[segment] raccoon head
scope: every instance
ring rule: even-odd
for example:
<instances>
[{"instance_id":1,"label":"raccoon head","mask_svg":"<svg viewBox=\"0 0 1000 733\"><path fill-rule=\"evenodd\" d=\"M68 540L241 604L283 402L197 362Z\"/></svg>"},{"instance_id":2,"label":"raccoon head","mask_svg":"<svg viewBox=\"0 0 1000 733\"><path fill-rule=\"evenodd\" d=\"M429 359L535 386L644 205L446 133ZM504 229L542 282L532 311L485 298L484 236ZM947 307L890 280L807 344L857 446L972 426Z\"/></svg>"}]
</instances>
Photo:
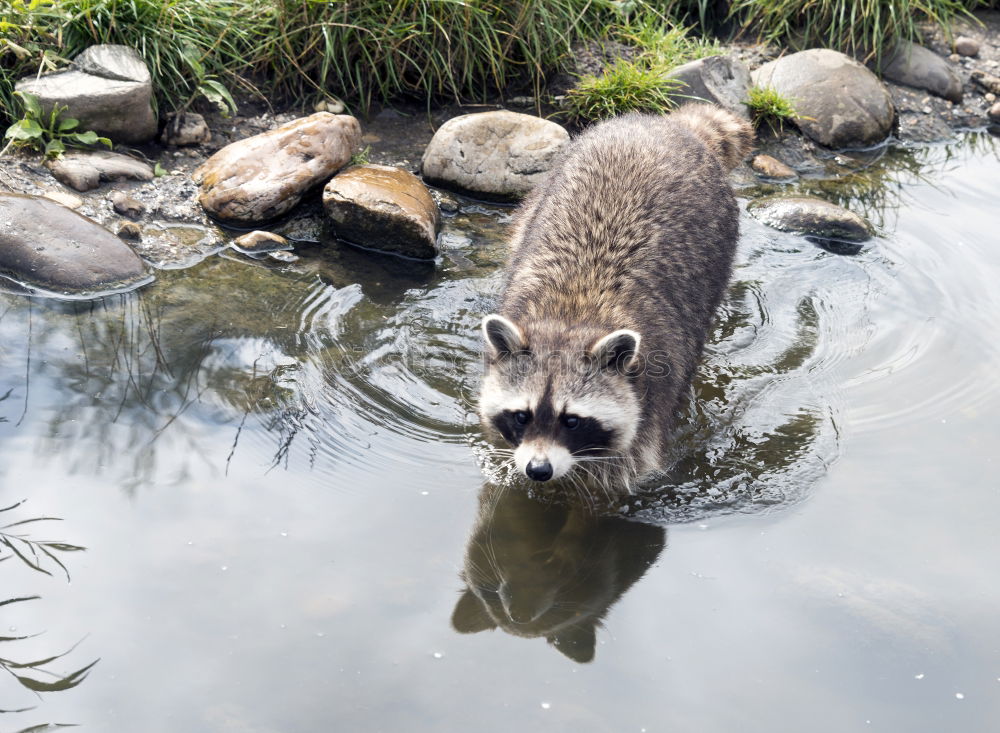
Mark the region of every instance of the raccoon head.
<instances>
[{"instance_id":1,"label":"raccoon head","mask_svg":"<svg viewBox=\"0 0 1000 733\"><path fill-rule=\"evenodd\" d=\"M499 433L514 449L514 461L519 471L537 482L564 477L580 460L621 457L626 455L636 435L641 412L640 398L635 389L641 337L636 331L624 328L609 332L585 326L570 326L558 321L543 321L519 326L501 315L488 315L483 322L487 366L480 402L480 414L485 426Z\"/></svg>"}]
</instances>

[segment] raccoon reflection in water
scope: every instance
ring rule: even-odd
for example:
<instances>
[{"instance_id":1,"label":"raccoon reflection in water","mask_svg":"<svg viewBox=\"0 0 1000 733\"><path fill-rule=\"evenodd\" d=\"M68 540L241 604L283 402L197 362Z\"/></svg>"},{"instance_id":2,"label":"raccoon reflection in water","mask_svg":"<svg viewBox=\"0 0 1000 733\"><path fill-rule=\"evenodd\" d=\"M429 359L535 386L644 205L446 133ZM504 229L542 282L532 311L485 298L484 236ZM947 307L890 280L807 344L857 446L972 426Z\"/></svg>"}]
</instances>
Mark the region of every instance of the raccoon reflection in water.
<instances>
[{"instance_id":1,"label":"raccoon reflection in water","mask_svg":"<svg viewBox=\"0 0 1000 733\"><path fill-rule=\"evenodd\" d=\"M573 661L590 662L595 656L596 630L614 603L647 571L665 547L666 532L664 528L596 514L585 507L547 504L534 500L525 493L487 484L480 493L478 518L468 542L462 576L466 586L452 614L452 625L459 633L473 633L499 628L513 636L544 639Z\"/></svg>"},{"instance_id":2,"label":"raccoon reflection in water","mask_svg":"<svg viewBox=\"0 0 1000 733\"><path fill-rule=\"evenodd\" d=\"M545 182L536 188L520 208L511 229L511 258L498 312L483 319L487 366L478 410L487 432L509 443L517 470L536 482L568 477L578 490L581 476L610 495L624 491L661 468L678 413L684 404L712 322L728 283L738 237L738 210L727 174L748 152L753 133L746 121L711 105L688 105L666 117L632 114L596 125L571 143Z\"/></svg>"}]
</instances>

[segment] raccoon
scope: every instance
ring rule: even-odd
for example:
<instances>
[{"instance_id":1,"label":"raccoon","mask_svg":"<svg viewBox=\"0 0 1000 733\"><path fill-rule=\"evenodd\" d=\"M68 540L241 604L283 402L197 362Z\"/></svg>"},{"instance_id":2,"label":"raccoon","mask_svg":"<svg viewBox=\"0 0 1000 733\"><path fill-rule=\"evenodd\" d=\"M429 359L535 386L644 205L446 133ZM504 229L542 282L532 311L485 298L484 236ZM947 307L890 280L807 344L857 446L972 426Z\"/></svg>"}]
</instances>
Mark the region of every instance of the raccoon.
<instances>
[{"instance_id":1,"label":"raccoon","mask_svg":"<svg viewBox=\"0 0 1000 733\"><path fill-rule=\"evenodd\" d=\"M630 492L636 482L661 468L675 419L686 397L714 315L727 286L738 237L738 209L726 175L749 152L753 132L746 122L716 106L692 103L665 117L632 113L591 127L569 144L545 181L521 204L510 229L511 252L498 312L483 318L486 369L478 409L487 432L500 435L513 449L513 461L519 472L536 481L585 479L609 492Z\"/></svg>"}]
</instances>

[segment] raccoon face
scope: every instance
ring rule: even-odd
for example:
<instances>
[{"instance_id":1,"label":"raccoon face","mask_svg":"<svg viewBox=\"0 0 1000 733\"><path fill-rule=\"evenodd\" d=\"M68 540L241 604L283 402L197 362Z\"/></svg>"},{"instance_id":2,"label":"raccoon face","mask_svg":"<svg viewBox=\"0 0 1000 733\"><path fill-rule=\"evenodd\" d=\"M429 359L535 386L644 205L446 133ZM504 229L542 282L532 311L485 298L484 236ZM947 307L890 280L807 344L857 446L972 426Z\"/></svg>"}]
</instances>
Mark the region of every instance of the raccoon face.
<instances>
[{"instance_id":1,"label":"raccoon face","mask_svg":"<svg viewBox=\"0 0 1000 733\"><path fill-rule=\"evenodd\" d=\"M542 322L522 328L500 315L489 315L482 321L487 354L487 369L480 402L480 413L486 427L497 431L514 449L514 461L519 471L535 481L563 478L580 460L610 458L624 454L634 440L640 416L640 405L634 382L641 335L627 328L607 333L584 327L568 327L558 322Z\"/></svg>"}]
</instances>

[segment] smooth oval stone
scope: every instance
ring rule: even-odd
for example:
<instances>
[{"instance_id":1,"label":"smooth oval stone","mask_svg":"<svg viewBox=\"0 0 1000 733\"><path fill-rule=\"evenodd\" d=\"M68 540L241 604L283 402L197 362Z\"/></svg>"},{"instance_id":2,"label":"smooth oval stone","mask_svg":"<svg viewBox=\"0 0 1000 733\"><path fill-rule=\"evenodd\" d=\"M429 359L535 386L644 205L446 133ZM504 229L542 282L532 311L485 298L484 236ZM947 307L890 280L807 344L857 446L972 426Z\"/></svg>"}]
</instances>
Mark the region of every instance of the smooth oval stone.
<instances>
[{"instance_id":1,"label":"smooth oval stone","mask_svg":"<svg viewBox=\"0 0 1000 733\"><path fill-rule=\"evenodd\" d=\"M961 78L952 66L942 57L920 45L905 41L900 43L882 60L881 72L884 77L892 81L928 91L935 95L957 103L961 102L963 94Z\"/></svg>"},{"instance_id":2,"label":"smooth oval stone","mask_svg":"<svg viewBox=\"0 0 1000 733\"><path fill-rule=\"evenodd\" d=\"M360 147L361 131L359 122L352 116L320 112L288 123L273 130L232 143L215 153L193 172L192 178L203 187L198 201L209 214L223 221L244 225L256 225L276 218L293 208L307 191L327 180L350 161L352 155Z\"/></svg>"},{"instance_id":3,"label":"smooth oval stone","mask_svg":"<svg viewBox=\"0 0 1000 733\"><path fill-rule=\"evenodd\" d=\"M827 49L811 49L788 55L764 64L751 74L754 85L773 88L792 103L798 115L794 122L805 134L823 145L834 148L866 146L883 141L890 133L896 111L888 90L870 70L855 60L839 52Z\"/></svg>"},{"instance_id":4,"label":"smooth oval stone","mask_svg":"<svg viewBox=\"0 0 1000 733\"><path fill-rule=\"evenodd\" d=\"M104 151L68 152L58 158L47 161L46 165L57 180L78 191L83 192L99 187L102 182L128 180L151 181L154 177L154 171L148 164L126 155Z\"/></svg>"},{"instance_id":5,"label":"smooth oval stone","mask_svg":"<svg viewBox=\"0 0 1000 733\"><path fill-rule=\"evenodd\" d=\"M337 236L362 246L421 259L433 258L437 253L436 236L440 221L438 208L424 183L409 171L396 167L380 165L366 165L353 167L333 178L324 188L323 203Z\"/></svg>"},{"instance_id":6,"label":"smooth oval stone","mask_svg":"<svg viewBox=\"0 0 1000 733\"><path fill-rule=\"evenodd\" d=\"M232 248L243 254L262 254L276 251L293 249L287 239L278 234L267 231L258 230L241 235L234 240Z\"/></svg>"},{"instance_id":7,"label":"smooth oval stone","mask_svg":"<svg viewBox=\"0 0 1000 733\"><path fill-rule=\"evenodd\" d=\"M750 85L750 72L746 65L736 58L720 55L715 55L701 58L671 69L667 76L681 82L683 86L677 92L677 103L681 105L689 103L702 101L718 105L745 119L749 119L749 111L745 103Z\"/></svg>"},{"instance_id":8,"label":"smooth oval stone","mask_svg":"<svg viewBox=\"0 0 1000 733\"><path fill-rule=\"evenodd\" d=\"M567 131L556 123L534 116L503 110L457 116L448 121L438 129L425 150L422 160L422 174L426 181L483 198L505 201L516 200L524 196L547 176L555 157L569 140Z\"/></svg>"},{"instance_id":9,"label":"smooth oval stone","mask_svg":"<svg viewBox=\"0 0 1000 733\"><path fill-rule=\"evenodd\" d=\"M44 292L74 297L103 295L110 291L130 290L149 282L152 278L141 258L115 235L89 218L45 198L25 195L0 193L0 273L19 283Z\"/></svg>"},{"instance_id":10,"label":"smooth oval stone","mask_svg":"<svg viewBox=\"0 0 1000 733\"><path fill-rule=\"evenodd\" d=\"M766 154L758 154L752 159L751 164L752 169L762 176L775 179L790 179L798 177L796 171L778 159Z\"/></svg>"},{"instance_id":11,"label":"smooth oval stone","mask_svg":"<svg viewBox=\"0 0 1000 733\"><path fill-rule=\"evenodd\" d=\"M863 218L848 210L819 198L803 196L775 196L762 198L751 202L747 208L748 212L763 223L776 229L822 239L827 239L857 243L871 239L871 228Z\"/></svg>"}]
</instances>

